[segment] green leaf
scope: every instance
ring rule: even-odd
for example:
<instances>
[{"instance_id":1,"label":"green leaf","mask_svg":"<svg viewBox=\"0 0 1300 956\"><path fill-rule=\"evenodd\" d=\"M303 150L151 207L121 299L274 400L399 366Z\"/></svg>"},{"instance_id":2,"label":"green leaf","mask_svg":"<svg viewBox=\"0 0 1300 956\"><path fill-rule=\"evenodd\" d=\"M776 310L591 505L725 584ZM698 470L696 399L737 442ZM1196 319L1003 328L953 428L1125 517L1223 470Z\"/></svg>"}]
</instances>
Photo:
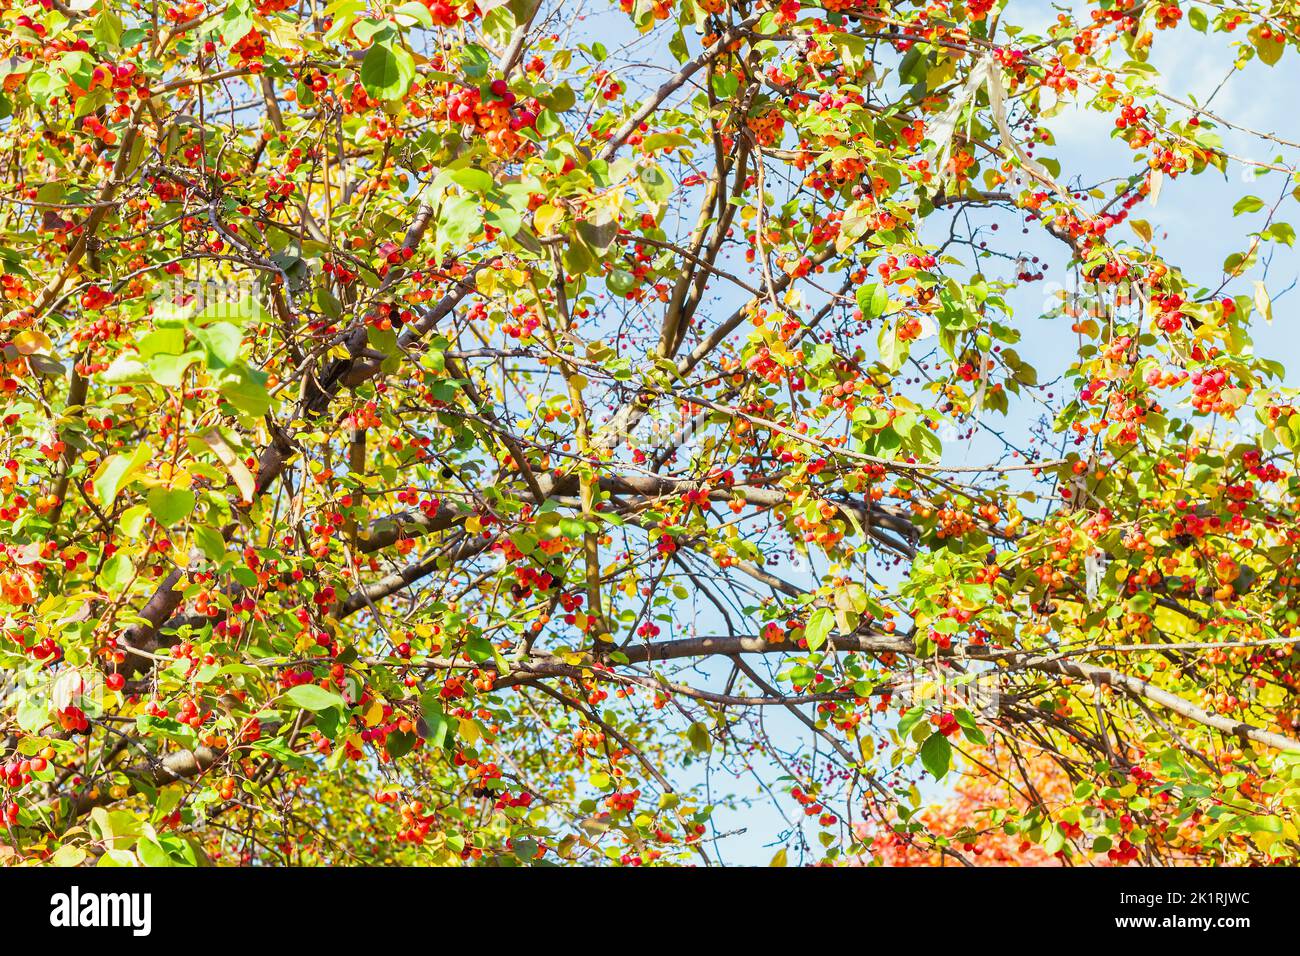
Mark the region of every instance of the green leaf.
<instances>
[{"instance_id":1,"label":"green leaf","mask_svg":"<svg viewBox=\"0 0 1300 956\"><path fill-rule=\"evenodd\" d=\"M386 100L401 99L410 87L415 75L415 65L412 56L402 47L384 42L373 44L363 60L360 74L363 87L369 95Z\"/></svg>"},{"instance_id":2,"label":"green leaf","mask_svg":"<svg viewBox=\"0 0 1300 956\"><path fill-rule=\"evenodd\" d=\"M435 748L445 748L450 747L455 737L456 724L444 713L437 693L430 693L421 698L421 718L424 724L419 729L422 736Z\"/></svg>"},{"instance_id":3,"label":"green leaf","mask_svg":"<svg viewBox=\"0 0 1300 956\"><path fill-rule=\"evenodd\" d=\"M636 277L630 272L620 268L614 268L606 277L605 282L610 291L616 295L625 296L636 287Z\"/></svg>"},{"instance_id":4,"label":"green leaf","mask_svg":"<svg viewBox=\"0 0 1300 956\"><path fill-rule=\"evenodd\" d=\"M189 322L192 331L197 335L200 328L210 326L216 323L227 323L241 328L254 321L263 322L267 317L266 313L259 302L250 295L234 301L222 301L214 302L206 307Z\"/></svg>"},{"instance_id":5,"label":"green leaf","mask_svg":"<svg viewBox=\"0 0 1300 956\"><path fill-rule=\"evenodd\" d=\"M152 458L152 448L146 443L140 443L131 455L116 455L106 460L100 467L93 481L96 496L104 508L110 508L120 492Z\"/></svg>"},{"instance_id":6,"label":"green leaf","mask_svg":"<svg viewBox=\"0 0 1300 956\"><path fill-rule=\"evenodd\" d=\"M896 328L892 325L886 325L881 331L878 340L878 345L881 363L891 372L898 371L910 353L910 343L898 337Z\"/></svg>"},{"instance_id":7,"label":"green leaf","mask_svg":"<svg viewBox=\"0 0 1300 956\"><path fill-rule=\"evenodd\" d=\"M943 778L949 770L951 755L951 746L946 736L936 731L930 735L921 746L920 757L923 765L937 780Z\"/></svg>"},{"instance_id":8,"label":"green leaf","mask_svg":"<svg viewBox=\"0 0 1300 956\"><path fill-rule=\"evenodd\" d=\"M116 594L124 590L134 576L134 568L128 556L123 551L119 551L106 561L97 578L98 583L108 592Z\"/></svg>"},{"instance_id":9,"label":"green leaf","mask_svg":"<svg viewBox=\"0 0 1300 956\"><path fill-rule=\"evenodd\" d=\"M805 638L809 650L815 651L824 645L835 624L834 612L829 608L822 607L813 612L805 629Z\"/></svg>"},{"instance_id":10,"label":"green leaf","mask_svg":"<svg viewBox=\"0 0 1300 956\"><path fill-rule=\"evenodd\" d=\"M233 2L227 7L223 20L220 33L223 41L227 46L232 46L247 35L252 30L254 25L251 15L250 4L244 0L241 2Z\"/></svg>"},{"instance_id":11,"label":"green leaf","mask_svg":"<svg viewBox=\"0 0 1300 956\"><path fill-rule=\"evenodd\" d=\"M235 406L249 415L256 417L264 415L270 406L271 400L265 384L267 377L265 373L251 369L241 364L233 367L221 376L220 389L223 396Z\"/></svg>"},{"instance_id":12,"label":"green leaf","mask_svg":"<svg viewBox=\"0 0 1300 956\"><path fill-rule=\"evenodd\" d=\"M137 858L131 851L111 848L106 850L96 863L96 867L133 867L137 865Z\"/></svg>"},{"instance_id":13,"label":"green leaf","mask_svg":"<svg viewBox=\"0 0 1300 956\"><path fill-rule=\"evenodd\" d=\"M1279 61L1285 49L1285 44L1271 36L1267 39L1259 38L1254 41L1261 61L1271 66Z\"/></svg>"},{"instance_id":14,"label":"green leaf","mask_svg":"<svg viewBox=\"0 0 1300 956\"><path fill-rule=\"evenodd\" d=\"M393 731L386 736L385 743L385 749L391 758L396 759L404 756L412 750L417 740L415 734L399 731Z\"/></svg>"},{"instance_id":15,"label":"green leaf","mask_svg":"<svg viewBox=\"0 0 1300 956\"><path fill-rule=\"evenodd\" d=\"M60 867L75 867L84 862L88 855L86 850L78 846L67 844L59 848L50 859L51 864Z\"/></svg>"},{"instance_id":16,"label":"green leaf","mask_svg":"<svg viewBox=\"0 0 1300 956\"><path fill-rule=\"evenodd\" d=\"M147 837L141 839L137 845L137 852L142 863L149 867L171 867L175 865L169 854L157 843Z\"/></svg>"},{"instance_id":17,"label":"green leaf","mask_svg":"<svg viewBox=\"0 0 1300 956\"><path fill-rule=\"evenodd\" d=\"M857 290L856 299L865 319L873 319L883 314L888 306L888 293L882 284L872 283L861 287Z\"/></svg>"},{"instance_id":18,"label":"green leaf","mask_svg":"<svg viewBox=\"0 0 1300 956\"><path fill-rule=\"evenodd\" d=\"M323 286L316 291L316 299L317 305L321 312L331 319L337 321L342 315L342 305L335 295L327 288Z\"/></svg>"},{"instance_id":19,"label":"green leaf","mask_svg":"<svg viewBox=\"0 0 1300 956\"><path fill-rule=\"evenodd\" d=\"M19 728L30 734L38 733L49 721L50 708L48 702L42 698L27 697L22 699L18 706L16 717Z\"/></svg>"},{"instance_id":20,"label":"green leaf","mask_svg":"<svg viewBox=\"0 0 1300 956\"><path fill-rule=\"evenodd\" d=\"M576 95L567 83L562 83L545 94L541 95L539 98L546 108L554 113L563 113L573 108L576 102Z\"/></svg>"},{"instance_id":21,"label":"green leaf","mask_svg":"<svg viewBox=\"0 0 1300 956\"><path fill-rule=\"evenodd\" d=\"M364 44L369 44L377 38L386 43L393 35L393 24L386 20L367 19L357 23L352 32L354 36Z\"/></svg>"},{"instance_id":22,"label":"green leaf","mask_svg":"<svg viewBox=\"0 0 1300 956\"><path fill-rule=\"evenodd\" d=\"M193 491L186 489L168 489L156 487L150 490L147 499L149 508L156 520L165 527L171 527L184 521L192 512L196 503L196 497Z\"/></svg>"},{"instance_id":23,"label":"green leaf","mask_svg":"<svg viewBox=\"0 0 1300 956\"><path fill-rule=\"evenodd\" d=\"M140 383L145 383L152 380L149 371L136 355L126 354L121 354L114 359L107 368L96 376L99 382L109 385L118 385Z\"/></svg>"},{"instance_id":24,"label":"green leaf","mask_svg":"<svg viewBox=\"0 0 1300 956\"><path fill-rule=\"evenodd\" d=\"M202 359L202 354L198 352L191 352L184 355L160 354L155 355L149 360L147 368L150 378L158 384L167 388L181 388L185 371L189 366Z\"/></svg>"},{"instance_id":25,"label":"green leaf","mask_svg":"<svg viewBox=\"0 0 1300 956\"><path fill-rule=\"evenodd\" d=\"M121 45L121 39L123 32L123 24L121 20L115 13L108 9L104 9L96 18L93 25L93 34L99 45L115 49Z\"/></svg>"},{"instance_id":26,"label":"green leaf","mask_svg":"<svg viewBox=\"0 0 1300 956\"><path fill-rule=\"evenodd\" d=\"M129 539L138 538L143 528L145 518L150 510L144 505L136 505L126 509L118 518L118 528L122 537Z\"/></svg>"},{"instance_id":27,"label":"green leaf","mask_svg":"<svg viewBox=\"0 0 1300 956\"><path fill-rule=\"evenodd\" d=\"M534 127L538 134L545 138L551 138L557 136L563 131L564 127L552 111L544 108L537 116Z\"/></svg>"},{"instance_id":28,"label":"green leaf","mask_svg":"<svg viewBox=\"0 0 1300 956\"><path fill-rule=\"evenodd\" d=\"M712 739L705 725L698 721L691 724L687 731L687 737L694 751L704 753L712 750Z\"/></svg>"},{"instance_id":29,"label":"green leaf","mask_svg":"<svg viewBox=\"0 0 1300 956\"><path fill-rule=\"evenodd\" d=\"M666 174L657 166L648 166L640 171L638 178L643 192L650 201L658 203L664 202L672 195L673 184Z\"/></svg>"},{"instance_id":30,"label":"green leaf","mask_svg":"<svg viewBox=\"0 0 1300 956\"><path fill-rule=\"evenodd\" d=\"M160 354L179 356L185 352L185 334L184 329L177 327L168 327L154 330L143 336L137 343L137 348L142 358L147 359Z\"/></svg>"},{"instance_id":31,"label":"green leaf","mask_svg":"<svg viewBox=\"0 0 1300 956\"><path fill-rule=\"evenodd\" d=\"M292 688L285 693L284 697L291 702L301 708L314 712L324 711L333 708L345 708L346 704L342 697L315 684L302 684Z\"/></svg>"},{"instance_id":32,"label":"green leaf","mask_svg":"<svg viewBox=\"0 0 1300 956\"><path fill-rule=\"evenodd\" d=\"M485 79L491 70L494 60L490 53L478 44L471 43L464 46L461 52L461 67L466 76L472 79L479 80Z\"/></svg>"},{"instance_id":33,"label":"green leaf","mask_svg":"<svg viewBox=\"0 0 1300 956\"><path fill-rule=\"evenodd\" d=\"M37 72L30 75L26 85L27 91L35 102L43 106L65 89L67 84L67 77L50 72Z\"/></svg>"},{"instance_id":34,"label":"green leaf","mask_svg":"<svg viewBox=\"0 0 1300 956\"><path fill-rule=\"evenodd\" d=\"M971 713L965 709L956 709L955 716L964 736L974 744L987 745L987 738Z\"/></svg>"},{"instance_id":35,"label":"green leaf","mask_svg":"<svg viewBox=\"0 0 1300 956\"><path fill-rule=\"evenodd\" d=\"M485 217L486 222L502 232L508 237L514 237L520 230L523 220L522 215L516 210L508 206L498 206L489 210Z\"/></svg>"},{"instance_id":36,"label":"green leaf","mask_svg":"<svg viewBox=\"0 0 1300 956\"><path fill-rule=\"evenodd\" d=\"M195 541L199 548L210 560L218 561L225 555L225 541L221 534L216 530L205 525L200 525L194 528Z\"/></svg>"},{"instance_id":37,"label":"green leaf","mask_svg":"<svg viewBox=\"0 0 1300 956\"><path fill-rule=\"evenodd\" d=\"M393 13L400 18L406 17L430 30L434 25L429 8L422 3L416 2L407 2L396 8Z\"/></svg>"},{"instance_id":38,"label":"green leaf","mask_svg":"<svg viewBox=\"0 0 1300 956\"><path fill-rule=\"evenodd\" d=\"M451 170L446 173L447 179L465 189L478 194L485 194L493 187L493 177L486 171L472 167L463 167L458 169Z\"/></svg>"},{"instance_id":39,"label":"green leaf","mask_svg":"<svg viewBox=\"0 0 1300 956\"><path fill-rule=\"evenodd\" d=\"M439 213L439 227L438 238L440 243L453 246L466 243L481 230L482 218L478 200L470 196L458 195L443 203Z\"/></svg>"},{"instance_id":40,"label":"green leaf","mask_svg":"<svg viewBox=\"0 0 1300 956\"><path fill-rule=\"evenodd\" d=\"M1267 816L1253 816L1246 819L1245 824L1248 832L1264 832L1280 834L1283 832L1283 822L1279 816L1271 815Z\"/></svg>"},{"instance_id":41,"label":"green leaf","mask_svg":"<svg viewBox=\"0 0 1300 956\"><path fill-rule=\"evenodd\" d=\"M901 738L906 738L911 729L924 717L925 711L923 706L918 705L908 710L901 719L898 728L898 733Z\"/></svg>"},{"instance_id":42,"label":"green leaf","mask_svg":"<svg viewBox=\"0 0 1300 956\"><path fill-rule=\"evenodd\" d=\"M242 332L238 327L228 322L217 322L210 325L193 328L194 336L207 352L209 368L217 369L230 367L238 363Z\"/></svg>"},{"instance_id":43,"label":"green leaf","mask_svg":"<svg viewBox=\"0 0 1300 956\"><path fill-rule=\"evenodd\" d=\"M1234 215L1239 215L1258 211L1264 208L1265 204L1263 200L1253 195L1249 195L1242 198L1236 202L1233 208Z\"/></svg>"},{"instance_id":44,"label":"green leaf","mask_svg":"<svg viewBox=\"0 0 1300 956\"><path fill-rule=\"evenodd\" d=\"M1296 231L1290 224L1283 222L1276 222L1261 233L1261 237L1290 246L1294 245L1296 237Z\"/></svg>"}]
</instances>

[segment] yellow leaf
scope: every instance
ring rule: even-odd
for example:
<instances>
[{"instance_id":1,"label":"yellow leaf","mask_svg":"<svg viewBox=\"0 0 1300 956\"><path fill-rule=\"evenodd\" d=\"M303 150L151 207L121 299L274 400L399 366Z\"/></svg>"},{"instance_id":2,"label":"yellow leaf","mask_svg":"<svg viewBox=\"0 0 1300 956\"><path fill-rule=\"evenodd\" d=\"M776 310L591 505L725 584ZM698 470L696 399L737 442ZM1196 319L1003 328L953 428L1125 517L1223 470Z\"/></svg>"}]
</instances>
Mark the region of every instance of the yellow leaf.
<instances>
[{"instance_id":1,"label":"yellow leaf","mask_svg":"<svg viewBox=\"0 0 1300 956\"><path fill-rule=\"evenodd\" d=\"M1256 281L1254 287L1254 302L1257 309L1265 319L1267 323L1271 324L1272 318L1271 299L1262 281Z\"/></svg>"},{"instance_id":2,"label":"yellow leaf","mask_svg":"<svg viewBox=\"0 0 1300 956\"><path fill-rule=\"evenodd\" d=\"M535 211L534 222L537 233L542 237L550 234L563 216L562 210L550 204L544 204Z\"/></svg>"},{"instance_id":3,"label":"yellow leaf","mask_svg":"<svg viewBox=\"0 0 1300 956\"><path fill-rule=\"evenodd\" d=\"M499 288L498 273L491 269L487 269L480 272L475 279L475 284L478 291L481 295L487 298L493 297Z\"/></svg>"},{"instance_id":4,"label":"yellow leaf","mask_svg":"<svg viewBox=\"0 0 1300 956\"><path fill-rule=\"evenodd\" d=\"M875 756L875 739L869 734L864 734L858 738L860 754L864 762L870 761Z\"/></svg>"},{"instance_id":5,"label":"yellow leaf","mask_svg":"<svg viewBox=\"0 0 1300 956\"><path fill-rule=\"evenodd\" d=\"M177 469L169 462L165 462L159 466L158 476L160 483L178 489L189 489L193 483L193 477L191 473L183 469Z\"/></svg>"},{"instance_id":6,"label":"yellow leaf","mask_svg":"<svg viewBox=\"0 0 1300 956\"><path fill-rule=\"evenodd\" d=\"M202 436L205 443L212 449L229 473L246 501L252 501L255 491L255 484L251 473L243 462L228 445L217 429L212 428Z\"/></svg>"},{"instance_id":7,"label":"yellow leaf","mask_svg":"<svg viewBox=\"0 0 1300 956\"><path fill-rule=\"evenodd\" d=\"M1156 207L1159 198L1163 183L1163 172L1159 169L1155 169L1150 173L1149 182L1149 190L1148 201L1151 207Z\"/></svg>"},{"instance_id":8,"label":"yellow leaf","mask_svg":"<svg viewBox=\"0 0 1300 956\"><path fill-rule=\"evenodd\" d=\"M1278 834L1266 831L1258 831L1250 834L1250 837L1257 846L1263 851L1268 852L1269 848L1278 838Z\"/></svg>"},{"instance_id":9,"label":"yellow leaf","mask_svg":"<svg viewBox=\"0 0 1300 956\"><path fill-rule=\"evenodd\" d=\"M30 329L20 333L13 339L13 343L19 353L23 355L29 355L48 352L52 347L52 342L46 334L38 330Z\"/></svg>"}]
</instances>

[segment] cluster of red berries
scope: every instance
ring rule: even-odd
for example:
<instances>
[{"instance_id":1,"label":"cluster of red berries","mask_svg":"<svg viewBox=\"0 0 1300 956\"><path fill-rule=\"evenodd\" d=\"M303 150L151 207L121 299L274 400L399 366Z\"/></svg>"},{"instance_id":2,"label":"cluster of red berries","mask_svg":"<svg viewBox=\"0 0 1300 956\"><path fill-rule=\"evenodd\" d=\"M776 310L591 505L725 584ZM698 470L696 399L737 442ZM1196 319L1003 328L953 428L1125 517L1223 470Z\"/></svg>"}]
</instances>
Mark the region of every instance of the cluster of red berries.
<instances>
[{"instance_id":1,"label":"cluster of red berries","mask_svg":"<svg viewBox=\"0 0 1300 956\"><path fill-rule=\"evenodd\" d=\"M807 793L800 787L793 787L790 795L803 806L803 811L806 816L818 816L818 822L823 826L829 827L835 825L838 821L838 817L832 812L826 809L824 805L814 796Z\"/></svg>"}]
</instances>

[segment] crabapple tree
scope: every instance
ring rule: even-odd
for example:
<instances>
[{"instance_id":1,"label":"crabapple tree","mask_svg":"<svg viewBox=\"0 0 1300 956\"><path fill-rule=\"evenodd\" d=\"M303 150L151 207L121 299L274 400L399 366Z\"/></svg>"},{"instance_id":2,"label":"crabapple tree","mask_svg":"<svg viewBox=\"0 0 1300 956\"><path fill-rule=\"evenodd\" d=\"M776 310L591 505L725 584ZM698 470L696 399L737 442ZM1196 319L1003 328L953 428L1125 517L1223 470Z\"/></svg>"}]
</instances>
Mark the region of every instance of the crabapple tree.
<instances>
[{"instance_id":1,"label":"crabapple tree","mask_svg":"<svg viewBox=\"0 0 1300 956\"><path fill-rule=\"evenodd\" d=\"M1251 344L1285 302L1265 266L1293 256L1297 145L1166 89L1160 51L1193 41L1258 82L1293 65L1300 5L1293 0L1076 0L1057 11L985 0L0 0L0 816L0 859L21 864L680 864L724 860L742 825L785 842L774 862L1292 862L1300 845L1297 668L1300 411L1281 364ZM1233 254L1220 266L1168 257L1159 196L1222 200ZM1094 157L1056 148L1059 124L1089 120L1109 134Z\"/></svg>"}]
</instances>

